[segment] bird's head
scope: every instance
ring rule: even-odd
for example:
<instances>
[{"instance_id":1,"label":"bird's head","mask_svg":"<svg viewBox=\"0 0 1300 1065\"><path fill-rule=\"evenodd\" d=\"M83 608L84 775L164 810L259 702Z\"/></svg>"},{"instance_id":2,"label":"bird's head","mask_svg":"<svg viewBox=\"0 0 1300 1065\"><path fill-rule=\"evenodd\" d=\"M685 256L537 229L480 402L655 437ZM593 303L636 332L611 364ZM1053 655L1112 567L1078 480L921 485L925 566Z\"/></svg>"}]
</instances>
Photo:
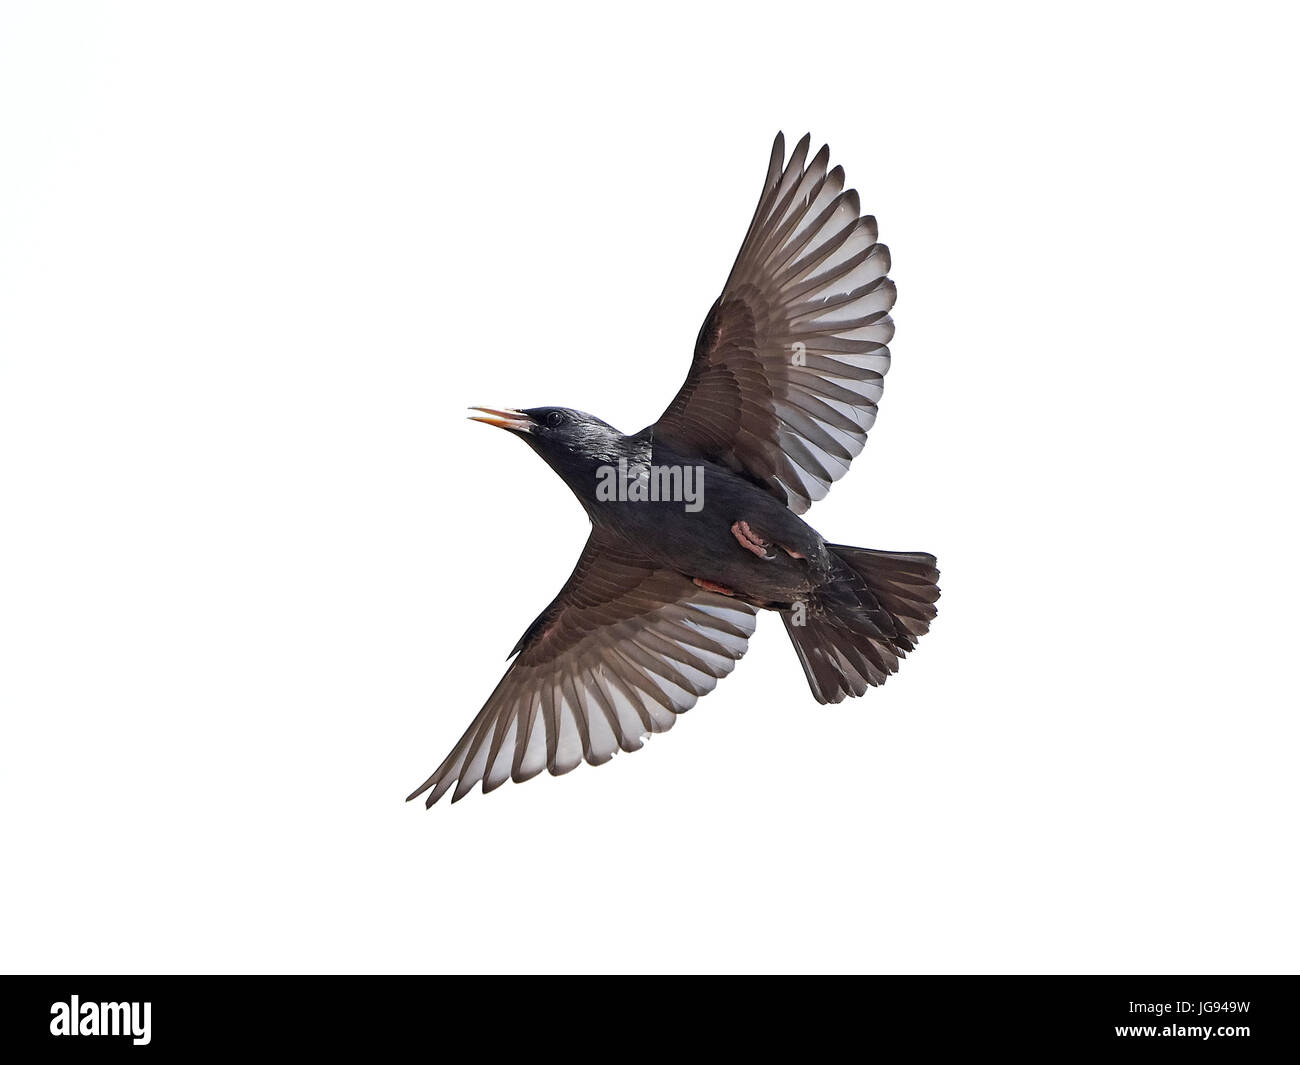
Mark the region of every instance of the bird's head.
<instances>
[{"instance_id":1,"label":"bird's head","mask_svg":"<svg viewBox=\"0 0 1300 1065\"><path fill-rule=\"evenodd\" d=\"M522 437L570 486L584 503L594 492L596 470L603 465L615 464L628 453L627 438L607 423L587 413L564 407L538 407L522 410L473 407L478 413L470 419L505 429Z\"/></svg>"}]
</instances>

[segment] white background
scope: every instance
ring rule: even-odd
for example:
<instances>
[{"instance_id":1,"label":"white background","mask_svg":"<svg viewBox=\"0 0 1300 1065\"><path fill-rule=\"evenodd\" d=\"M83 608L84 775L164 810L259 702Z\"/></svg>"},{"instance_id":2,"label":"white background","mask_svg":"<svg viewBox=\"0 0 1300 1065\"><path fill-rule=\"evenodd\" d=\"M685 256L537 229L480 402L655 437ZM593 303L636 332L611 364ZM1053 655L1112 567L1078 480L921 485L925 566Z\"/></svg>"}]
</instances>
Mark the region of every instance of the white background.
<instances>
[{"instance_id":1,"label":"white background","mask_svg":"<svg viewBox=\"0 0 1300 1065\"><path fill-rule=\"evenodd\" d=\"M0 26L0 561L4 969L46 971L724 970L1149 972L1294 971L1298 964L1295 431L1297 236L1293 32L1276 9L1088 4L1072 15L1058 8L663 4L646 8L232 4L6 5ZM879 422L854 469L808 517L830 540L937 554L944 593L935 628L888 686L833 708L814 703L780 624L767 616L736 673L645 752L428 811L402 800L441 760L497 681L510 645L566 578L586 534L582 510L538 459L508 435L463 420L466 405L577 405L632 432L657 416L685 375L693 340L747 226L776 129L829 141L893 252L898 331Z\"/></svg>"}]
</instances>

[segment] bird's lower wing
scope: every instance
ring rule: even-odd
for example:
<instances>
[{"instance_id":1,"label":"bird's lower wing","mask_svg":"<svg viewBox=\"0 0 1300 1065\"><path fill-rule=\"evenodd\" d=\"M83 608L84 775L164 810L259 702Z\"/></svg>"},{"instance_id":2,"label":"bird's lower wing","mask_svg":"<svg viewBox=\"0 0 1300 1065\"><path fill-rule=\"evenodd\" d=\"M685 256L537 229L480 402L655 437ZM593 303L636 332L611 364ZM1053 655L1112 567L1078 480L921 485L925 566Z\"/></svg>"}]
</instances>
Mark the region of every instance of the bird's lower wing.
<instances>
[{"instance_id":1,"label":"bird's lower wing","mask_svg":"<svg viewBox=\"0 0 1300 1065\"><path fill-rule=\"evenodd\" d=\"M688 578L635 556L595 530L563 590L521 638L516 659L477 717L435 773L409 799L429 791L425 806L432 806L454 783L453 803L482 781L485 794L508 780L524 781L546 769L558 776L586 761L594 765L607 761L619 750L638 750L645 735L664 731L734 667L755 627L755 610L746 604L697 587Z\"/></svg>"}]
</instances>

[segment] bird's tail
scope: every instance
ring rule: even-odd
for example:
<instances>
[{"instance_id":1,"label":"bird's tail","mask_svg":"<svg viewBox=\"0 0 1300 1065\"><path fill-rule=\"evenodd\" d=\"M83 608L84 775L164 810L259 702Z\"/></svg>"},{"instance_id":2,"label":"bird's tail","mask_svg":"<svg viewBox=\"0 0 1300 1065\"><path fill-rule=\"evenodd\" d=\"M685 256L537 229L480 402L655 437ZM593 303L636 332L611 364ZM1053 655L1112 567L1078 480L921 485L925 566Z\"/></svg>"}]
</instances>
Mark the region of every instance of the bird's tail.
<instances>
[{"instance_id":1,"label":"bird's tail","mask_svg":"<svg viewBox=\"0 0 1300 1065\"><path fill-rule=\"evenodd\" d=\"M925 553L891 552L827 544L836 561L831 579L808 598L783 610L782 617L816 699L823 703L839 703L846 695L859 696L897 670L899 659L914 647L937 613L938 575L935 556Z\"/></svg>"}]
</instances>

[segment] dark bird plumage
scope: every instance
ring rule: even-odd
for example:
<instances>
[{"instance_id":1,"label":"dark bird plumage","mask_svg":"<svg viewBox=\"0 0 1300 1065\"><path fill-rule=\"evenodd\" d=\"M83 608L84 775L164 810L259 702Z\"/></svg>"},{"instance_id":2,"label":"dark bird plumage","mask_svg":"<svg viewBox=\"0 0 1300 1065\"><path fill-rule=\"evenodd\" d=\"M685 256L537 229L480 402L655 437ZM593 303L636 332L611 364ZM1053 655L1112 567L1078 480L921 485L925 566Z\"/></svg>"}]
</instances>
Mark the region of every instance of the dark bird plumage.
<instances>
[{"instance_id":1,"label":"dark bird plumage","mask_svg":"<svg viewBox=\"0 0 1300 1065\"><path fill-rule=\"evenodd\" d=\"M834 703L884 681L930 625L939 593L934 556L830 545L799 516L845 472L866 441L889 365L895 290L874 218L859 216L859 200L824 147L808 162L809 137L802 138L784 167L784 138L778 133L757 209L724 289L704 320L686 382L657 422L629 437L589 414L555 406L518 411L481 408L477 419L516 432L558 473L586 508L593 529L570 579L515 646L516 658L478 716L438 769L410 798L427 792L430 806L454 785L453 802L482 781L484 792L547 770L556 775L639 748L645 735L664 731L743 656L760 608L780 612L817 701Z\"/></svg>"}]
</instances>

